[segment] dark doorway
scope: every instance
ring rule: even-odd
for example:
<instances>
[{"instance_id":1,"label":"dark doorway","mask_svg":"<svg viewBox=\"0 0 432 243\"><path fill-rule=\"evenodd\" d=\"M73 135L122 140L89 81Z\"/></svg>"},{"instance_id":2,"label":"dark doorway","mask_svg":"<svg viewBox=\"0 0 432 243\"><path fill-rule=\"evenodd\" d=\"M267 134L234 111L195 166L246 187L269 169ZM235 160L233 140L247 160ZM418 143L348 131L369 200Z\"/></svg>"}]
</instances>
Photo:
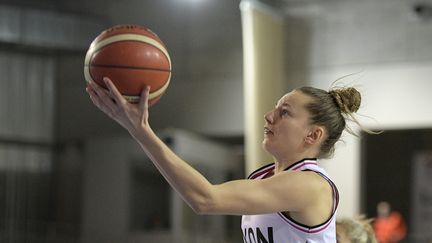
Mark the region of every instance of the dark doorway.
<instances>
[{"instance_id":1,"label":"dark doorway","mask_svg":"<svg viewBox=\"0 0 432 243\"><path fill-rule=\"evenodd\" d=\"M405 219L408 225L408 241L410 232L409 222L411 222L411 201L413 180L412 176L413 166L413 161L416 154L426 151L432 151L432 129L411 129L407 130L387 130L378 135L362 134L361 151L361 199L361 211L366 213L368 217L376 217L376 206L378 202L385 200L391 203L393 209L399 211Z\"/></svg>"}]
</instances>

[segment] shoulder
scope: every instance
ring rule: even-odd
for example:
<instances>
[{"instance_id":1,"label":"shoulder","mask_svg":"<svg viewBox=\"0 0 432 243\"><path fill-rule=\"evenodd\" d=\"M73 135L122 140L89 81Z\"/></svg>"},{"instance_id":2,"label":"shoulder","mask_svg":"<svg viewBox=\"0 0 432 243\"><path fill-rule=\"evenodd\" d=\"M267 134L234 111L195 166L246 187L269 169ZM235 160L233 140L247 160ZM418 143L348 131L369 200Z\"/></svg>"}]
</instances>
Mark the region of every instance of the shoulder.
<instances>
[{"instance_id":1,"label":"shoulder","mask_svg":"<svg viewBox=\"0 0 432 243\"><path fill-rule=\"evenodd\" d=\"M317 203L319 206L326 205L332 205L334 192L332 186L332 182L326 177L321 174L311 170L306 170L304 171L294 171L286 174L283 176L289 177L293 177L296 184L303 193L308 203L303 206L308 207L310 206L315 207Z\"/></svg>"},{"instance_id":2,"label":"shoulder","mask_svg":"<svg viewBox=\"0 0 432 243\"><path fill-rule=\"evenodd\" d=\"M290 187L294 187L298 192L306 195L312 202L332 194L332 189L330 184L325 177L314 171L286 171L279 173L274 176L275 181L279 181L283 185Z\"/></svg>"},{"instance_id":3,"label":"shoulder","mask_svg":"<svg viewBox=\"0 0 432 243\"><path fill-rule=\"evenodd\" d=\"M334 201L332 185L322 176L314 171L288 171L285 173L280 173L280 177L285 177L288 182L288 177L294 178L295 186L299 192L296 196L301 198L301 205L295 210L291 210L289 213L293 219L306 225L317 225L329 219L334 213Z\"/></svg>"},{"instance_id":4,"label":"shoulder","mask_svg":"<svg viewBox=\"0 0 432 243\"><path fill-rule=\"evenodd\" d=\"M324 188L328 188L329 184L328 179L319 173L315 171L307 170L303 171L285 171L277 175L286 178L294 179L298 184L307 188L314 190L320 190Z\"/></svg>"}]
</instances>

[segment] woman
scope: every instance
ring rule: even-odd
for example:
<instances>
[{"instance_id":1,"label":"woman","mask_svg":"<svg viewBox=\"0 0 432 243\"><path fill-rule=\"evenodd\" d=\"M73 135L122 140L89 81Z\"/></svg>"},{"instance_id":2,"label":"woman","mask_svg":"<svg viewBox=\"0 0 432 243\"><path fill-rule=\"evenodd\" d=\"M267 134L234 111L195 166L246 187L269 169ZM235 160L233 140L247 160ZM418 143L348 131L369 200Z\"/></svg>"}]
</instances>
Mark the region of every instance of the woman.
<instances>
[{"instance_id":1,"label":"woman","mask_svg":"<svg viewBox=\"0 0 432 243\"><path fill-rule=\"evenodd\" d=\"M92 81L86 89L93 103L106 114L125 128L139 144L160 172L170 184L182 197L187 204L198 214L221 214L244 215L242 219L242 229L245 242L275 242L279 243L290 242L336 242L335 213L338 202L338 192L334 184L317 164L317 158L325 158L330 156L345 127L345 117L358 110L361 101L360 94L353 88L337 89L329 92L311 87L298 88L283 96L272 110L265 115L265 121L263 147L274 157L274 163L266 166L252 173L247 180L236 180L217 185L213 185L197 171L171 151L153 132L148 121L148 105L149 87L143 90L139 104L131 104L126 101L108 78L103 78L110 92L106 92Z\"/></svg>"},{"instance_id":2,"label":"woman","mask_svg":"<svg viewBox=\"0 0 432 243\"><path fill-rule=\"evenodd\" d=\"M337 243L378 243L375 236L374 231L371 225L371 219L365 219L363 215L357 219L353 219L349 218L338 219L336 223L337 233Z\"/></svg>"},{"instance_id":3,"label":"woman","mask_svg":"<svg viewBox=\"0 0 432 243\"><path fill-rule=\"evenodd\" d=\"M373 223L373 227L377 238L380 243L397 243L402 241L406 237L407 231L407 227L404 219L400 213L392 210L390 202L385 201L380 201L377 205L377 216Z\"/></svg>"}]
</instances>

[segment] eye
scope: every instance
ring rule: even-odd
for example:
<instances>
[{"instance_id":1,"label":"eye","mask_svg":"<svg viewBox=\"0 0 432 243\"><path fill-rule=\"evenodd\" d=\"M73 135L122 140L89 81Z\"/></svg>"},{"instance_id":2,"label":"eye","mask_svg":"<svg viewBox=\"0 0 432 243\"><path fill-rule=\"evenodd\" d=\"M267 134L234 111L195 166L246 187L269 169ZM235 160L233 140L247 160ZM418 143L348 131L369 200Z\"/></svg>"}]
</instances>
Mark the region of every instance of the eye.
<instances>
[{"instance_id":1,"label":"eye","mask_svg":"<svg viewBox=\"0 0 432 243\"><path fill-rule=\"evenodd\" d=\"M291 115L290 111L289 111L286 109L281 109L280 114L282 116L290 116Z\"/></svg>"}]
</instances>

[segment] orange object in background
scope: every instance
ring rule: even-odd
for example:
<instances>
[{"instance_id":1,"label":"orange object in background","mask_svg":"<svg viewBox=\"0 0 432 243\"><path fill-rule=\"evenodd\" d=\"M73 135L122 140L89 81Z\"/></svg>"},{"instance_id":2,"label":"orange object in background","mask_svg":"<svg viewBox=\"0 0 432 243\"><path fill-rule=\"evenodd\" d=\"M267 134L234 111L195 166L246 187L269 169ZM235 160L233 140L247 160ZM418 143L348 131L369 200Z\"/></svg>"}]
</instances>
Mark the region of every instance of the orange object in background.
<instances>
[{"instance_id":1,"label":"orange object in background","mask_svg":"<svg viewBox=\"0 0 432 243\"><path fill-rule=\"evenodd\" d=\"M374 221L373 225L376 236L379 243L395 243L399 242L404 239L407 233L407 228L404 220L401 214L397 212L391 212L390 204L387 202L380 202L377 206L377 211L378 215Z\"/></svg>"}]
</instances>

